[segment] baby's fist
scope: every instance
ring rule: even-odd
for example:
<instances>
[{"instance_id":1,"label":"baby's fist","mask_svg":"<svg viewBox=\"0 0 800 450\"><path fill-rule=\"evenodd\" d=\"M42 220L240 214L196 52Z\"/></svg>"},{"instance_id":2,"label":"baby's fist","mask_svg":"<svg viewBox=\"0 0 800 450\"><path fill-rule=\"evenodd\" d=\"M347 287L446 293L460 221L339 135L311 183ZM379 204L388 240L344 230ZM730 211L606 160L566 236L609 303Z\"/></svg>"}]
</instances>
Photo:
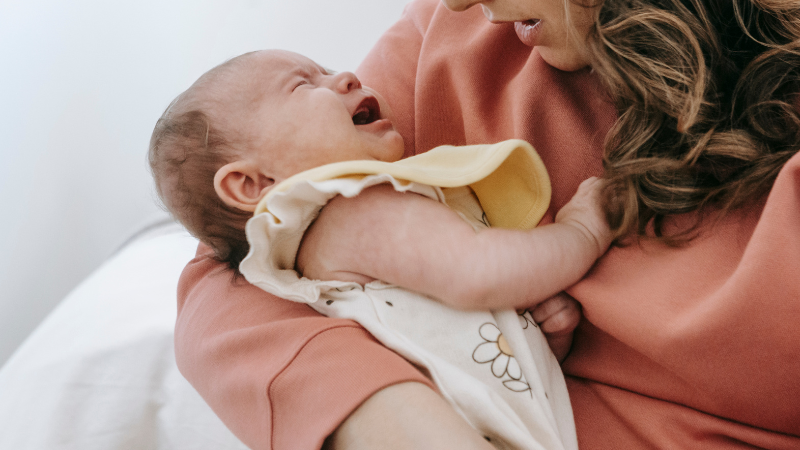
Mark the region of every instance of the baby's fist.
<instances>
[{"instance_id":1,"label":"baby's fist","mask_svg":"<svg viewBox=\"0 0 800 450\"><path fill-rule=\"evenodd\" d=\"M540 327L546 338L551 349L560 363L565 359L571 348L574 331L580 321L581 315L581 306L576 300L566 293L562 292L537 305L531 312L534 320Z\"/></svg>"},{"instance_id":2,"label":"baby's fist","mask_svg":"<svg viewBox=\"0 0 800 450\"><path fill-rule=\"evenodd\" d=\"M603 181L595 176L583 181L579 186L577 191L570 201L560 209L554 222L573 225L582 231L597 244L598 252L598 257L606 251L612 240L612 236L604 213L601 207L601 194L603 186Z\"/></svg>"}]
</instances>

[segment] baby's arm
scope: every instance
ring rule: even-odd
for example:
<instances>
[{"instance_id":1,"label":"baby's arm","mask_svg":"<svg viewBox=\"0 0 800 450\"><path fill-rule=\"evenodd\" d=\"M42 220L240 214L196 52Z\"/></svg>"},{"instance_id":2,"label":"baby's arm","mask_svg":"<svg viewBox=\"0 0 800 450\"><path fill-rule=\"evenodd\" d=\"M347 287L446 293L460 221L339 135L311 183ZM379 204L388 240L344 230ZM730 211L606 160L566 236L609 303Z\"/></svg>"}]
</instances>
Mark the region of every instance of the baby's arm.
<instances>
[{"instance_id":1,"label":"baby's arm","mask_svg":"<svg viewBox=\"0 0 800 450\"><path fill-rule=\"evenodd\" d=\"M488 309L515 308L539 303L577 282L606 250L612 239L597 200L600 183L596 178L583 181L575 197L556 215L556 222L529 231L490 229L477 233L453 211L439 203L415 194L399 193L387 185L373 187L352 198L337 197L328 204L306 234L298 255L297 268L304 276L316 279L333 279L363 282L377 279L428 295L454 307L464 309Z\"/></svg>"}]
</instances>

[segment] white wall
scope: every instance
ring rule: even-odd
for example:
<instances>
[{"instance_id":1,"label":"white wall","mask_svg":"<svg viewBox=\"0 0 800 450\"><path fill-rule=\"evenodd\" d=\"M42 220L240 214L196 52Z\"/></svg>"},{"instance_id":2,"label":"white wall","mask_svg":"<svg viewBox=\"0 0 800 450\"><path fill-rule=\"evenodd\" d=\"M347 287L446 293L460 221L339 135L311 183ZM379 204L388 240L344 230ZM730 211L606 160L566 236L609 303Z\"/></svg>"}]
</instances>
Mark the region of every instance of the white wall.
<instances>
[{"instance_id":1,"label":"white wall","mask_svg":"<svg viewBox=\"0 0 800 450\"><path fill-rule=\"evenodd\" d=\"M0 4L0 192L3 201L0 240L0 366L54 305L131 235L148 224L167 217L157 206L144 159L153 125L167 103L205 71L226 59L248 51L264 48L284 48L303 53L327 67L339 70L353 70L381 33L399 17L406 0L141 0L134 2L91 0L3 0Z\"/></svg>"}]
</instances>

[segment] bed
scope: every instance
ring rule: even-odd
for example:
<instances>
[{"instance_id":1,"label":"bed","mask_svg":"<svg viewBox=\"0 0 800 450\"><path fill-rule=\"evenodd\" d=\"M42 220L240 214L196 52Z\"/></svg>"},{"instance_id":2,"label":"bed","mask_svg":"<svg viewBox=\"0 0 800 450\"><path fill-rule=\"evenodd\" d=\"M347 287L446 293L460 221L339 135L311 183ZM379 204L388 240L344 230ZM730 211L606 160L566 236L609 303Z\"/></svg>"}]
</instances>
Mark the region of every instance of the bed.
<instances>
[{"instance_id":1,"label":"bed","mask_svg":"<svg viewBox=\"0 0 800 450\"><path fill-rule=\"evenodd\" d=\"M172 331L176 314L175 285L183 266L192 258L198 242L175 223L164 222L141 234L114 255L70 293L30 336L0 371L0 449L125 449L247 449L230 433L178 371L174 361Z\"/></svg>"}]
</instances>

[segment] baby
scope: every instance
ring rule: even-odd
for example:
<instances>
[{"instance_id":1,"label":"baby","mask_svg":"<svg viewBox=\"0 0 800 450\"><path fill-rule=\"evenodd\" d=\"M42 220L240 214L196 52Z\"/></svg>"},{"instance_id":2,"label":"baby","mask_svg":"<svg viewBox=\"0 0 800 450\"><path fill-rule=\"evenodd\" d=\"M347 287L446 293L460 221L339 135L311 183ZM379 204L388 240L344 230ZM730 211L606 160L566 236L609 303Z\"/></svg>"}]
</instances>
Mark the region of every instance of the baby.
<instances>
[{"instance_id":1,"label":"baby","mask_svg":"<svg viewBox=\"0 0 800 450\"><path fill-rule=\"evenodd\" d=\"M399 162L405 148L387 104L378 93L362 86L353 73L332 73L304 57L283 50L247 53L209 71L173 102L156 125L150 145L150 161L160 198L177 219L252 283L283 298L306 303L326 315L356 319L379 340L426 371L449 402L498 449L577 448L568 395L559 366L526 306L540 303L578 281L608 247L612 238L596 200L600 181L586 180L572 200L557 214L555 223L530 230L488 228L488 222L506 222L505 210L526 204L520 228L536 225L549 204L549 183L541 162L527 143L512 140L491 146L443 147ZM520 174L535 179L536 192L503 196ZM354 232L354 220L374 226L375 233Z\"/></svg>"}]
</instances>

